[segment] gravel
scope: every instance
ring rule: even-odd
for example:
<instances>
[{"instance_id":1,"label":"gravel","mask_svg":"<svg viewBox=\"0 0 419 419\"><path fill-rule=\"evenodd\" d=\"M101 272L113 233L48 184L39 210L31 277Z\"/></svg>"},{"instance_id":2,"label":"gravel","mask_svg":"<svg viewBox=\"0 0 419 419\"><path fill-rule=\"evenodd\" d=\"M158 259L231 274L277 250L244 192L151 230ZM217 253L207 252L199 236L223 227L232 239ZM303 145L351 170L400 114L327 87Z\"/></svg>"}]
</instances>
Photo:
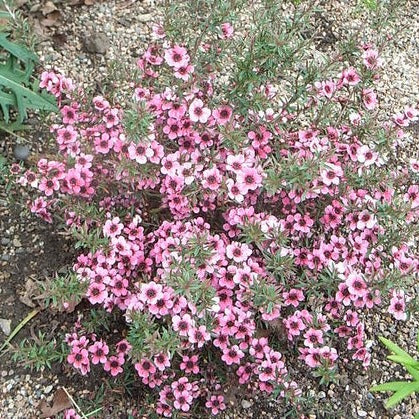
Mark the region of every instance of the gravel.
<instances>
[{"instance_id":1,"label":"gravel","mask_svg":"<svg viewBox=\"0 0 419 419\"><path fill-rule=\"evenodd\" d=\"M109 75L109 64L113 61L135 65L135 59L150 37L152 21L157 19L161 12L159 3L154 1L124 1L97 2L90 6L77 6L59 5L64 21L56 32L67 35L65 43L57 43L56 38L48 38L37 47L42 65L47 69L54 68L71 77L83 87L91 89ZM380 406L386 395L368 392L368 388L377 383L404 378L402 369L385 360L386 350L377 342L377 336L381 335L396 340L399 345L413 353L415 349L415 339L419 324L417 316L412 316L407 322L396 322L384 311L369 315L366 321L366 331L371 340L372 364L368 371L344 372L339 385L331 384L326 389L310 388L314 383L308 383L307 391L315 401L309 418L337 417L354 418L389 418L410 419L419 411L419 401L413 397L404 402L394 411L386 412ZM409 104L416 104L419 97L418 71L419 13L419 2L408 1L406 7L399 11L400 17L387 30L389 37L383 56L384 62L383 76L378 83L380 105L389 115ZM59 378L47 370L38 374L30 374L22 370L7 369L0 372L0 417L14 419L39 418L38 403L45 398L49 403L59 383ZM2 227L0 266L0 296L3 304L15 304L16 297L2 289L2 283L10 278L10 273L5 268L21 251L38 247L42 258L42 248L38 222L27 216L22 223L18 223L10 216L12 204L2 207L2 203L7 202L7 195L1 190L0 197L0 214L6 222ZM328 30L323 34L331 39L345 37L349 32L358 34L359 41L370 42L374 41L374 34L367 24L371 18L367 10L353 6L362 2L344 0L336 1L329 0L321 2L327 13ZM223 418L283 417L283 406L276 402L259 400L255 397L246 397L225 414ZM414 156L419 157L419 142L416 130L410 130L400 157L399 165L405 164L408 158ZM14 157L19 160L25 160L36 145L15 147ZM0 151L11 157L14 143L10 141L0 145ZM84 390L69 388L72 395L81 397L87 394ZM28 5L34 10L40 7L36 0ZM39 146L45 139L41 134L35 143ZM0 321L12 321L12 330L16 325L16 319L5 319ZM345 416L338 416L340 411L346 411ZM329 414L321 413L327 406ZM341 388L345 394L343 398Z\"/></svg>"}]
</instances>

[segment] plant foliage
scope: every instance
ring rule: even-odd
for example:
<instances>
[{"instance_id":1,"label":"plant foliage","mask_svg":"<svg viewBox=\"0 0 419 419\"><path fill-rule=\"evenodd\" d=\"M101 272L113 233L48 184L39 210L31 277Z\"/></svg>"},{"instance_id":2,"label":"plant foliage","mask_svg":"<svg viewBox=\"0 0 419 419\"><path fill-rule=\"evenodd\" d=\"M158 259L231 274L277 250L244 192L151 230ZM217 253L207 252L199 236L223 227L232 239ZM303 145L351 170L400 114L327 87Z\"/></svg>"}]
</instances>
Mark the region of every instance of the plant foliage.
<instances>
[{"instance_id":1,"label":"plant foliage","mask_svg":"<svg viewBox=\"0 0 419 419\"><path fill-rule=\"evenodd\" d=\"M396 381L384 383L371 388L370 391L389 391L393 392L392 396L386 401L386 408L391 408L412 394L419 391L419 361L414 358L392 341L380 336L380 340L392 354L386 357L392 361L401 364L412 377L414 381ZM417 344L417 349L419 352L419 335L418 333ZM419 419L419 414L416 414L415 419Z\"/></svg>"}]
</instances>

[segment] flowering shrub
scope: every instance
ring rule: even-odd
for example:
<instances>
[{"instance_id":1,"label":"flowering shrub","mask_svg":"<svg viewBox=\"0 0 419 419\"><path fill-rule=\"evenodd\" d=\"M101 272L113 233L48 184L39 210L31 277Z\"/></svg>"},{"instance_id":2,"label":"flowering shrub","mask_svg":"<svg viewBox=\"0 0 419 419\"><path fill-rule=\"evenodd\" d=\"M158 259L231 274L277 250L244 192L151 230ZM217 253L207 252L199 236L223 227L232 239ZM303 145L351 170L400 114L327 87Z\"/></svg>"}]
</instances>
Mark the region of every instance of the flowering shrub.
<instances>
[{"instance_id":1,"label":"flowering shrub","mask_svg":"<svg viewBox=\"0 0 419 419\"><path fill-rule=\"evenodd\" d=\"M157 413L169 417L176 411L188 412L198 400L214 415L226 408L225 391L240 384L247 391L274 392L293 399L302 392L287 370L288 362L301 362L314 369L329 372L350 358L368 367L370 360L363 320L365 312L383 303L397 320L407 319L408 285L419 267L412 240L419 205L418 160L399 170L389 168L392 152L404 138L403 128L417 119L417 110L410 106L387 121L378 122L378 100L374 87L382 62L376 47L367 44L331 59L315 77L308 71L300 81L291 57L298 57L299 46L289 39L287 78L295 77L295 86L276 77L279 49L269 50L265 31L257 31L243 59L229 60L227 51L242 48L242 40L229 20L215 20L207 29L207 41L199 34L194 42L175 42L174 33L155 26L155 41L136 62L141 76L135 83L131 110L98 96L90 100L62 75L44 71L40 85L58 98L61 120L50 128L58 146L57 159L40 159L36 169L20 174L19 183L32 187L36 194L30 210L48 222L60 214L85 251L78 256L69 280L74 291L71 298L56 298L64 309L72 308L83 298L119 320L121 337L107 340L99 331L89 332L80 321L66 339L69 349L68 362L84 376L97 367L116 377L133 366L140 381L158 393ZM225 60L226 71L218 65Z\"/></svg>"}]
</instances>

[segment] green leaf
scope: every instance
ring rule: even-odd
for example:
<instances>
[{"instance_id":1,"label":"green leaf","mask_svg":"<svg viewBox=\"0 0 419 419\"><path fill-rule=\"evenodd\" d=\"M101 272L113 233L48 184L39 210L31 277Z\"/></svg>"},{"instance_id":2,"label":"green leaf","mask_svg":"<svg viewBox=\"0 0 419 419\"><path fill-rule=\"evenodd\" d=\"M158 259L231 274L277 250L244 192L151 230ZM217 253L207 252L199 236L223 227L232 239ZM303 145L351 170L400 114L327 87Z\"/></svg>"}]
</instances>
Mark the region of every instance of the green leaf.
<instances>
[{"instance_id":1,"label":"green leaf","mask_svg":"<svg viewBox=\"0 0 419 419\"><path fill-rule=\"evenodd\" d=\"M409 372L414 379L415 380L419 382L419 369L413 367L408 365L405 365L406 370Z\"/></svg>"},{"instance_id":2,"label":"green leaf","mask_svg":"<svg viewBox=\"0 0 419 419\"><path fill-rule=\"evenodd\" d=\"M58 108L44 97L39 94L32 91L12 78L8 78L0 72L0 85L10 89L13 94L15 98L15 103L13 103L17 106L19 113L19 121L23 122L24 117L26 117L26 112L28 108L37 108L35 109L54 111Z\"/></svg>"},{"instance_id":3,"label":"green leaf","mask_svg":"<svg viewBox=\"0 0 419 419\"><path fill-rule=\"evenodd\" d=\"M404 356L394 355L390 355L386 358L395 362L399 363L403 365L408 365L416 368L419 366L419 362L415 360L412 361L411 358L408 358Z\"/></svg>"},{"instance_id":4,"label":"green leaf","mask_svg":"<svg viewBox=\"0 0 419 419\"><path fill-rule=\"evenodd\" d=\"M419 391L419 382L409 382L411 383L406 383L404 387L403 388L399 390L388 399L386 403L386 408L390 408L397 404L398 403L403 399L407 397L411 394L415 392Z\"/></svg>"},{"instance_id":5,"label":"green leaf","mask_svg":"<svg viewBox=\"0 0 419 419\"><path fill-rule=\"evenodd\" d=\"M34 83L31 87L31 80L35 65L38 61L37 56L25 47L17 44L8 40L6 33L0 33L0 51L6 51L9 55L6 62L0 64L0 109L4 123L9 124L10 120L10 108L17 108L18 115L17 122L21 124L27 115L27 111L31 109L50 111L57 111L54 97L46 92L39 92L39 84Z\"/></svg>"},{"instance_id":6,"label":"green leaf","mask_svg":"<svg viewBox=\"0 0 419 419\"><path fill-rule=\"evenodd\" d=\"M6 34L0 32L0 46L11 54L18 59L23 61L27 63L31 61L37 63L38 59L35 54L25 47L17 44L8 40Z\"/></svg>"},{"instance_id":7,"label":"green leaf","mask_svg":"<svg viewBox=\"0 0 419 419\"><path fill-rule=\"evenodd\" d=\"M397 391L403 388L409 382L403 381L397 381L393 382L389 382L374 386L369 390L370 392L383 391Z\"/></svg>"},{"instance_id":8,"label":"green leaf","mask_svg":"<svg viewBox=\"0 0 419 419\"><path fill-rule=\"evenodd\" d=\"M393 353L402 357L405 357L411 361L415 362L415 360L405 351L396 344L389 340L383 337L379 337L380 341Z\"/></svg>"}]
</instances>

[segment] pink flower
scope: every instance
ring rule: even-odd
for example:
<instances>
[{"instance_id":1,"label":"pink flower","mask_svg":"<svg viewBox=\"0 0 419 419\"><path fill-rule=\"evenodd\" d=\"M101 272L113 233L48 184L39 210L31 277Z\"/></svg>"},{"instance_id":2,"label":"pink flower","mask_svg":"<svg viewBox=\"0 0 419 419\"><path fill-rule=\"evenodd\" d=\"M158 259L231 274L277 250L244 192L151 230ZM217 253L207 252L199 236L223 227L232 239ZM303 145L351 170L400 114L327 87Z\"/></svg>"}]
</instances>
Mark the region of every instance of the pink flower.
<instances>
[{"instance_id":1,"label":"pink flower","mask_svg":"<svg viewBox=\"0 0 419 419\"><path fill-rule=\"evenodd\" d=\"M294 223L295 221L294 227L295 231L299 231L302 233L306 234L310 233L310 230L314 223L314 219L313 221L308 214L302 215L300 213L296 213L294 217Z\"/></svg>"},{"instance_id":2,"label":"pink flower","mask_svg":"<svg viewBox=\"0 0 419 419\"><path fill-rule=\"evenodd\" d=\"M66 409L64 413L64 419L81 419L81 416L77 414L77 412L73 409Z\"/></svg>"},{"instance_id":3,"label":"pink flower","mask_svg":"<svg viewBox=\"0 0 419 419\"><path fill-rule=\"evenodd\" d=\"M419 173L419 159L415 158L411 158L409 161L409 166L411 170L415 173Z\"/></svg>"},{"instance_id":4,"label":"pink flower","mask_svg":"<svg viewBox=\"0 0 419 419\"><path fill-rule=\"evenodd\" d=\"M254 365L248 362L246 364L239 367L236 372L239 377L239 382L240 384L244 384L248 382L252 376L255 369Z\"/></svg>"},{"instance_id":5,"label":"pink flower","mask_svg":"<svg viewBox=\"0 0 419 419\"><path fill-rule=\"evenodd\" d=\"M333 364L336 360L338 357L338 355L336 349L328 346L324 346L320 348L320 354L323 359L327 361L328 361L329 365Z\"/></svg>"},{"instance_id":6,"label":"pink flower","mask_svg":"<svg viewBox=\"0 0 419 419\"><path fill-rule=\"evenodd\" d=\"M109 109L105 110L105 115L103 116L103 120L105 123L107 128L109 129L119 124L119 110L115 108L111 109Z\"/></svg>"},{"instance_id":7,"label":"pink flower","mask_svg":"<svg viewBox=\"0 0 419 419\"><path fill-rule=\"evenodd\" d=\"M393 297L391 298L390 303L388 310L389 313L392 314L395 319L405 321L407 318L407 314L405 311L406 307L405 306L404 294L400 293L393 293Z\"/></svg>"},{"instance_id":8,"label":"pink flower","mask_svg":"<svg viewBox=\"0 0 419 419\"><path fill-rule=\"evenodd\" d=\"M376 225L376 221L375 216L366 210L364 210L358 215L357 228L359 230L364 230L365 228L372 229ZM365 244L368 245L368 244L369 243Z\"/></svg>"},{"instance_id":9,"label":"pink flower","mask_svg":"<svg viewBox=\"0 0 419 419\"><path fill-rule=\"evenodd\" d=\"M373 49L369 48L363 54L363 62L365 66L369 69L373 70L381 66L382 66L382 60L379 56L377 51Z\"/></svg>"},{"instance_id":10,"label":"pink flower","mask_svg":"<svg viewBox=\"0 0 419 419\"><path fill-rule=\"evenodd\" d=\"M102 111L110 107L110 105L108 101L106 100L101 96L96 96L92 101L96 110L101 111Z\"/></svg>"},{"instance_id":11,"label":"pink flower","mask_svg":"<svg viewBox=\"0 0 419 419\"><path fill-rule=\"evenodd\" d=\"M104 302L108 296L108 291L107 293L106 286L102 283L94 283L90 285L86 294L91 304L100 304Z\"/></svg>"},{"instance_id":12,"label":"pink flower","mask_svg":"<svg viewBox=\"0 0 419 419\"><path fill-rule=\"evenodd\" d=\"M418 207L419 207L419 185L410 185L408 189L406 194L404 196L405 201L407 202L411 202L411 208L414 209Z\"/></svg>"},{"instance_id":13,"label":"pink flower","mask_svg":"<svg viewBox=\"0 0 419 419\"><path fill-rule=\"evenodd\" d=\"M364 297L368 292L367 286L361 275L353 272L351 273L350 273L346 279L345 283L347 286L350 293L351 294L358 297Z\"/></svg>"},{"instance_id":14,"label":"pink flower","mask_svg":"<svg viewBox=\"0 0 419 419\"><path fill-rule=\"evenodd\" d=\"M171 387L175 396L181 395L183 391L188 391L189 393L192 389L192 385L189 381L187 377L181 377L176 381L172 382Z\"/></svg>"},{"instance_id":15,"label":"pink flower","mask_svg":"<svg viewBox=\"0 0 419 419\"><path fill-rule=\"evenodd\" d=\"M135 160L137 163L142 164L146 164L148 159L152 157L154 154L153 150L147 145L142 144L140 143L136 144L132 142L128 148L128 151L130 159Z\"/></svg>"},{"instance_id":16,"label":"pink flower","mask_svg":"<svg viewBox=\"0 0 419 419\"><path fill-rule=\"evenodd\" d=\"M373 164L377 159L377 154L371 150L368 146L364 145L358 149L356 154L358 162L362 163L366 166L369 166Z\"/></svg>"},{"instance_id":17,"label":"pink flower","mask_svg":"<svg viewBox=\"0 0 419 419\"><path fill-rule=\"evenodd\" d=\"M177 394L175 400L173 404L176 409L186 412L190 410L190 406L192 402L193 398L191 394L187 391L183 391L179 394Z\"/></svg>"},{"instance_id":18,"label":"pink flower","mask_svg":"<svg viewBox=\"0 0 419 419\"><path fill-rule=\"evenodd\" d=\"M123 370L121 366L124 364L124 358L115 356L110 356L107 360L104 366L104 370L110 373L113 377L123 372Z\"/></svg>"},{"instance_id":19,"label":"pink flower","mask_svg":"<svg viewBox=\"0 0 419 419\"><path fill-rule=\"evenodd\" d=\"M216 395L212 395L206 402L205 406L209 409L211 409L211 414L216 415L221 411L226 409L226 406L224 402L224 396L220 395L214 396Z\"/></svg>"},{"instance_id":20,"label":"pink flower","mask_svg":"<svg viewBox=\"0 0 419 419\"><path fill-rule=\"evenodd\" d=\"M186 65L188 66L184 66L177 68L177 69L174 74L175 77L184 81L188 81L191 75L194 71L194 66L190 65Z\"/></svg>"},{"instance_id":21,"label":"pink flower","mask_svg":"<svg viewBox=\"0 0 419 419\"><path fill-rule=\"evenodd\" d=\"M141 284L141 290L139 298L141 301L150 305L156 304L156 303L163 295L162 290L162 286L161 284L157 284L153 281L150 282L145 284Z\"/></svg>"},{"instance_id":22,"label":"pink flower","mask_svg":"<svg viewBox=\"0 0 419 419\"><path fill-rule=\"evenodd\" d=\"M180 365L180 369L185 371L185 373L199 374L200 369L197 362L198 362L198 356L194 355L190 357L186 355L182 357L182 361Z\"/></svg>"},{"instance_id":23,"label":"pink flower","mask_svg":"<svg viewBox=\"0 0 419 419\"><path fill-rule=\"evenodd\" d=\"M317 367L321 365L321 356L320 349L311 347L309 348L308 349L306 356L305 354L304 360L309 367L313 368Z\"/></svg>"},{"instance_id":24,"label":"pink flower","mask_svg":"<svg viewBox=\"0 0 419 419\"><path fill-rule=\"evenodd\" d=\"M343 171L341 167L340 166L329 163L327 163L327 168L326 168L321 171L321 174L322 182L327 186L333 185L331 184L338 185L340 182L340 178L343 177Z\"/></svg>"},{"instance_id":25,"label":"pink flower","mask_svg":"<svg viewBox=\"0 0 419 419\"><path fill-rule=\"evenodd\" d=\"M54 178L55 179L42 178L40 182L38 187L40 191L43 191L46 196L50 196L55 192L53 191L58 191L60 188L60 184L58 180Z\"/></svg>"},{"instance_id":26,"label":"pink flower","mask_svg":"<svg viewBox=\"0 0 419 419\"><path fill-rule=\"evenodd\" d=\"M265 354L269 349L268 343L268 339L263 337L258 339L254 338L252 339L251 344L249 351L249 354L255 358L260 359L264 358Z\"/></svg>"},{"instance_id":27,"label":"pink flower","mask_svg":"<svg viewBox=\"0 0 419 419\"><path fill-rule=\"evenodd\" d=\"M352 327L356 326L359 322L358 314L357 313L352 311L353 310L348 310L345 315L344 317L344 321L345 319L347 325Z\"/></svg>"},{"instance_id":28,"label":"pink flower","mask_svg":"<svg viewBox=\"0 0 419 419\"><path fill-rule=\"evenodd\" d=\"M244 357L244 353L241 351L237 345L233 345L231 348L227 348L223 350L223 354L221 358L227 365L238 364L240 364L240 360Z\"/></svg>"},{"instance_id":29,"label":"pink flower","mask_svg":"<svg viewBox=\"0 0 419 419\"><path fill-rule=\"evenodd\" d=\"M226 22L222 24L221 25L222 37L223 39L227 39L231 38L234 34L234 29L232 25L230 23Z\"/></svg>"},{"instance_id":30,"label":"pink flower","mask_svg":"<svg viewBox=\"0 0 419 419\"><path fill-rule=\"evenodd\" d=\"M184 314L181 318L178 314L172 317L173 329L176 331L178 331L180 336L188 336L189 331L193 326L193 322L191 316L188 314Z\"/></svg>"},{"instance_id":31,"label":"pink flower","mask_svg":"<svg viewBox=\"0 0 419 419\"><path fill-rule=\"evenodd\" d=\"M237 183L241 187L243 192L246 193L250 190L255 190L262 185L262 176L257 169L253 168L248 168L244 167L241 171L237 173Z\"/></svg>"},{"instance_id":32,"label":"pink flower","mask_svg":"<svg viewBox=\"0 0 419 419\"><path fill-rule=\"evenodd\" d=\"M314 85L318 91L319 92L319 96L324 96L330 99L333 95L336 90L336 84L333 80L329 80L327 81L319 82L315 82Z\"/></svg>"},{"instance_id":33,"label":"pink flower","mask_svg":"<svg viewBox=\"0 0 419 419\"><path fill-rule=\"evenodd\" d=\"M88 351L87 349L76 347L78 346L73 346L72 349L71 353L68 355L67 360L70 364L72 364L75 368L80 369L85 365L89 364Z\"/></svg>"},{"instance_id":34,"label":"pink flower","mask_svg":"<svg viewBox=\"0 0 419 419\"><path fill-rule=\"evenodd\" d=\"M266 360L261 363L261 364L259 368L260 372L259 373L259 380L263 382L272 381L270 380L275 380L276 370L275 366L274 365L270 360Z\"/></svg>"},{"instance_id":35,"label":"pink flower","mask_svg":"<svg viewBox=\"0 0 419 419\"><path fill-rule=\"evenodd\" d=\"M291 340L293 336L297 336L301 334L299 333L306 328L306 327L300 317L296 316L297 315L293 315L284 320L284 323L288 330L288 336Z\"/></svg>"},{"instance_id":36,"label":"pink flower","mask_svg":"<svg viewBox=\"0 0 419 419\"><path fill-rule=\"evenodd\" d=\"M338 303L342 303L345 307L346 306L350 305L352 300L351 298L351 294L348 287L345 283L340 283L338 286L338 290L335 298Z\"/></svg>"},{"instance_id":37,"label":"pink flower","mask_svg":"<svg viewBox=\"0 0 419 419\"><path fill-rule=\"evenodd\" d=\"M343 70L341 77L343 82L343 83L348 85L353 86L357 85L360 82L360 78L357 72L354 68L350 67L350 68Z\"/></svg>"},{"instance_id":38,"label":"pink flower","mask_svg":"<svg viewBox=\"0 0 419 419\"><path fill-rule=\"evenodd\" d=\"M245 159L244 155L240 154L238 155L231 155L227 156L226 163L226 169L230 171L232 171L236 173L240 172L247 164L245 163Z\"/></svg>"},{"instance_id":39,"label":"pink flower","mask_svg":"<svg viewBox=\"0 0 419 419\"><path fill-rule=\"evenodd\" d=\"M187 49L178 45L173 46L175 47L170 48L165 51L164 57L168 65L177 69L181 67L185 67L188 65L190 58L187 52Z\"/></svg>"},{"instance_id":40,"label":"pink flower","mask_svg":"<svg viewBox=\"0 0 419 419\"><path fill-rule=\"evenodd\" d=\"M71 125L69 125L64 128L58 129L57 134L57 143L60 144L68 144L73 143L77 140L78 134L74 127Z\"/></svg>"},{"instance_id":41,"label":"pink flower","mask_svg":"<svg viewBox=\"0 0 419 419\"><path fill-rule=\"evenodd\" d=\"M176 119L172 118L168 118L166 122L168 123L163 127L163 132L167 135L170 140L176 139L177 137L181 135L181 122Z\"/></svg>"},{"instance_id":42,"label":"pink flower","mask_svg":"<svg viewBox=\"0 0 419 419\"><path fill-rule=\"evenodd\" d=\"M162 39L166 37L166 35L164 31L164 27L161 25L156 23L152 25L152 32L154 36L158 39Z\"/></svg>"},{"instance_id":43,"label":"pink flower","mask_svg":"<svg viewBox=\"0 0 419 419\"><path fill-rule=\"evenodd\" d=\"M108 133L104 133L96 137L94 141L95 151L98 153L103 154L107 154L111 150L113 146L115 141L114 140Z\"/></svg>"},{"instance_id":44,"label":"pink flower","mask_svg":"<svg viewBox=\"0 0 419 419\"><path fill-rule=\"evenodd\" d=\"M213 341L213 345L223 351L227 349L229 345L229 339L227 335L223 334L219 334Z\"/></svg>"},{"instance_id":45,"label":"pink flower","mask_svg":"<svg viewBox=\"0 0 419 419\"><path fill-rule=\"evenodd\" d=\"M98 341L89 347L89 351L91 354L91 360L94 365L95 365L99 363L105 364L107 360L107 354L109 353L109 349L108 345L104 342L102 341Z\"/></svg>"},{"instance_id":46,"label":"pink flower","mask_svg":"<svg viewBox=\"0 0 419 419\"><path fill-rule=\"evenodd\" d=\"M135 368L140 378L147 378L151 375L155 374L156 372L156 368L154 364L147 358L143 358L140 362L135 363Z\"/></svg>"},{"instance_id":47,"label":"pink flower","mask_svg":"<svg viewBox=\"0 0 419 419\"><path fill-rule=\"evenodd\" d=\"M128 294L128 289L127 289L129 284L127 279L118 274L118 275L114 276L110 282L109 285L111 286L111 290L114 295L118 297L125 296Z\"/></svg>"},{"instance_id":48,"label":"pink flower","mask_svg":"<svg viewBox=\"0 0 419 419\"><path fill-rule=\"evenodd\" d=\"M226 105L224 105L214 110L212 114L217 122L219 124L223 126L227 124L230 119L232 115L232 108Z\"/></svg>"},{"instance_id":49,"label":"pink flower","mask_svg":"<svg viewBox=\"0 0 419 419\"><path fill-rule=\"evenodd\" d=\"M167 368L170 367L170 360L168 355L162 352L163 353L160 353L153 358L155 366L156 366L158 370L163 371Z\"/></svg>"},{"instance_id":50,"label":"pink flower","mask_svg":"<svg viewBox=\"0 0 419 419\"><path fill-rule=\"evenodd\" d=\"M372 89L364 89L362 93L362 96L363 102L365 106L368 110L372 110L376 107L378 102L377 97L375 93Z\"/></svg>"},{"instance_id":51,"label":"pink flower","mask_svg":"<svg viewBox=\"0 0 419 419\"><path fill-rule=\"evenodd\" d=\"M121 356L123 357L130 351L132 347L126 339L124 339L120 341L115 345L116 347L118 357Z\"/></svg>"},{"instance_id":52,"label":"pink flower","mask_svg":"<svg viewBox=\"0 0 419 419\"><path fill-rule=\"evenodd\" d=\"M308 347L312 347L316 345L317 344L322 344L323 342L323 332L320 330L318 330L311 328L304 334L305 341L304 339L304 344Z\"/></svg>"},{"instance_id":53,"label":"pink flower","mask_svg":"<svg viewBox=\"0 0 419 419\"><path fill-rule=\"evenodd\" d=\"M232 242L231 244L227 245L226 250L226 256L230 259L234 260L236 263L240 263L245 261L252 255L252 251L247 244L243 244L238 242Z\"/></svg>"},{"instance_id":54,"label":"pink flower","mask_svg":"<svg viewBox=\"0 0 419 419\"><path fill-rule=\"evenodd\" d=\"M414 122L418 120L419 111L415 108L412 106L406 106L404 110L404 113L406 117L410 121Z\"/></svg>"},{"instance_id":55,"label":"pink flower","mask_svg":"<svg viewBox=\"0 0 419 419\"><path fill-rule=\"evenodd\" d=\"M211 115L211 112L209 108L204 107L204 102L200 99L194 99L192 103L189 106L189 112L190 120L193 122L197 122L206 123Z\"/></svg>"},{"instance_id":56,"label":"pink flower","mask_svg":"<svg viewBox=\"0 0 419 419\"><path fill-rule=\"evenodd\" d=\"M214 191L218 190L220 186L222 179L222 177L220 172L215 166L214 168L205 170L202 175L203 175L203 179L202 183L203 187Z\"/></svg>"},{"instance_id":57,"label":"pink flower","mask_svg":"<svg viewBox=\"0 0 419 419\"><path fill-rule=\"evenodd\" d=\"M210 335L207 331L205 326L203 325L202 325L197 328L193 328L188 331L189 342L194 343L196 343L198 348L201 348L205 343L205 342L210 340Z\"/></svg>"},{"instance_id":58,"label":"pink flower","mask_svg":"<svg viewBox=\"0 0 419 419\"><path fill-rule=\"evenodd\" d=\"M303 292L299 289L292 289L288 292L283 292L282 296L285 301L285 305L289 306L290 305L296 307L298 306L300 302L304 300L304 296Z\"/></svg>"},{"instance_id":59,"label":"pink flower","mask_svg":"<svg viewBox=\"0 0 419 419\"><path fill-rule=\"evenodd\" d=\"M227 179L226 184L226 185L228 189L228 195L230 199L234 200L239 203L243 202L244 198L243 193L242 195L241 189L237 183L235 183L233 179Z\"/></svg>"},{"instance_id":60,"label":"pink flower","mask_svg":"<svg viewBox=\"0 0 419 419\"><path fill-rule=\"evenodd\" d=\"M120 217L115 217L111 220L108 219L105 223L103 228L103 232L106 237L115 237L119 235L120 235L124 226L123 225L120 221Z\"/></svg>"}]
</instances>

